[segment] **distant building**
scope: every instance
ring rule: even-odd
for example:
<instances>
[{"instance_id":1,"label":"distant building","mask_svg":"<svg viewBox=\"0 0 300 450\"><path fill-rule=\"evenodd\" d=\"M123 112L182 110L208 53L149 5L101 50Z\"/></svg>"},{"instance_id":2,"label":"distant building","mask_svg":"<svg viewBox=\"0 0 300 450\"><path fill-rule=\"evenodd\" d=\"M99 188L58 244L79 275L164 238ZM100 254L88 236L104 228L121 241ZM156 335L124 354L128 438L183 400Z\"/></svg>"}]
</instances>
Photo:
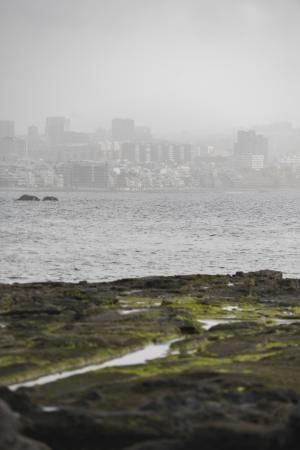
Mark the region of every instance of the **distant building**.
<instances>
[{"instance_id":1,"label":"distant building","mask_svg":"<svg viewBox=\"0 0 300 450\"><path fill-rule=\"evenodd\" d=\"M126 119L116 118L112 120L112 140L115 141L134 141L135 137L135 123L133 119Z\"/></svg>"},{"instance_id":2,"label":"distant building","mask_svg":"<svg viewBox=\"0 0 300 450\"><path fill-rule=\"evenodd\" d=\"M28 127L27 136L27 147L28 155L32 158L38 157L37 153L39 152L41 144L40 140L38 127L34 125Z\"/></svg>"},{"instance_id":3,"label":"distant building","mask_svg":"<svg viewBox=\"0 0 300 450\"><path fill-rule=\"evenodd\" d=\"M148 127L140 126L136 126L134 136L135 134L135 141L140 142L149 142L152 140L152 136L151 131Z\"/></svg>"},{"instance_id":4,"label":"distant building","mask_svg":"<svg viewBox=\"0 0 300 450\"><path fill-rule=\"evenodd\" d=\"M238 167L248 169L260 170L264 168L266 163L268 152L268 140L265 136L257 134L253 129L248 131L238 131L238 139L235 145L234 154L235 161Z\"/></svg>"},{"instance_id":5,"label":"distant building","mask_svg":"<svg viewBox=\"0 0 300 450\"><path fill-rule=\"evenodd\" d=\"M139 147L139 162L142 163L147 163L151 162L151 149L149 145L145 144L140 144Z\"/></svg>"},{"instance_id":6,"label":"distant building","mask_svg":"<svg viewBox=\"0 0 300 450\"><path fill-rule=\"evenodd\" d=\"M102 149L101 144L77 143L71 144L65 144L61 149L58 154L57 160L60 161L70 162L73 161L104 161L106 158L106 151Z\"/></svg>"},{"instance_id":7,"label":"distant building","mask_svg":"<svg viewBox=\"0 0 300 450\"><path fill-rule=\"evenodd\" d=\"M13 161L25 158L26 156L26 143L24 139L18 138L3 138L0 142L0 160L3 161Z\"/></svg>"},{"instance_id":8,"label":"distant building","mask_svg":"<svg viewBox=\"0 0 300 450\"><path fill-rule=\"evenodd\" d=\"M160 162L168 163L173 161L173 157L174 155L173 151L173 147L171 144L167 143L163 143L159 145L159 150Z\"/></svg>"},{"instance_id":9,"label":"distant building","mask_svg":"<svg viewBox=\"0 0 300 450\"><path fill-rule=\"evenodd\" d=\"M138 158L139 149L137 145L133 142L123 142L121 145L121 156L122 160L126 160L132 162L137 162Z\"/></svg>"},{"instance_id":10,"label":"distant building","mask_svg":"<svg viewBox=\"0 0 300 450\"><path fill-rule=\"evenodd\" d=\"M18 138L15 137L15 125L14 121L6 120L0 120L0 161L13 161L19 159L25 158L25 153L26 147L24 139Z\"/></svg>"},{"instance_id":11,"label":"distant building","mask_svg":"<svg viewBox=\"0 0 300 450\"><path fill-rule=\"evenodd\" d=\"M182 145L176 144L177 145L173 145L173 158L174 162L179 163L183 162L184 160L184 150Z\"/></svg>"},{"instance_id":12,"label":"distant building","mask_svg":"<svg viewBox=\"0 0 300 450\"><path fill-rule=\"evenodd\" d=\"M16 172L16 168L9 163L6 163L2 162L0 166L0 186L3 187L12 187L16 186L17 182Z\"/></svg>"},{"instance_id":13,"label":"distant building","mask_svg":"<svg viewBox=\"0 0 300 450\"><path fill-rule=\"evenodd\" d=\"M0 120L0 140L8 138L14 138L15 134L15 126L14 121L6 120Z\"/></svg>"},{"instance_id":14,"label":"distant building","mask_svg":"<svg viewBox=\"0 0 300 450\"><path fill-rule=\"evenodd\" d=\"M300 155L296 154L297 155L289 155L286 157L279 160L279 163L283 166L300 166Z\"/></svg>"},{"instance_id":15,"label":"distant building","mask_svg":"<svg viewBox=\"0 0 300 450\"><path fill-rule=\"evenodd\" d=\"M187 162L191 162L194 158L195 157L194 154L195 153L194 149L193 149L191 144L185 144L183 145L184 157L184 161Z\"/></svg>"},{"instance_id":16,"label":"distant building","mask_svg":"<svg viewBox=\"0 0 300 450\"><path fill-rule=\"evenodd\" d=\"M33 125L31 126L29 126L28 129L27 133L28 139L33 141L38 139L39 137L39 131L37 126Z\"/></svg>"},{"instance_id":17,"label":"distant building","mask_svg":"<svg viewBox=\"0 0 300 450\"><path fill-rule=\"evenodd\" d=\"M250 154L239 155L238 159L239 167L244 168L256 170L262 170L265 166L265 156L262 154L252 154L248 153Z\"/></svg>"},{"instance_id":18,"label":"distant building","mask_svg":"<svg viewBox=\"0 0 300 450\"><path fill-rule=\"evenodd\" d=\"M282 123L275 123L264 125L257 125L255 128L257 132L266 136L269 142L269 159L276 159L284 157L290 154L300 154L300 128L294 128L291 123L287 122Z\"/></svg>"},{"instance_id":19,"label":"distant building","mask_svg":"<svg viewBox=\"0 0 300 450\"><path fill-rule=\"evenodd\" d=\"M101 141L105 141L109 139L110 136L108 131L106 129L99 127L96 131L94 135L94 140L97 142Z\"/></svg>"},{"instance_id":20,"label":"distant building","mask_svg":"<svg viewBox=\"0 0 300 450\"><path fill-rule=\"evenodd\" d=\"M46 137L47 141L50 146L58 146L64 143L64 134L66 130L67 120L66 118L62 117L48 117L46 120Z\"/></svg>"},{"instance_id":21,"label":"distant building","mask_svg":"<svg viewBox=\"0 0 300 450\"><path fill-rule=\"evenodd\" d=\"M175 144L177 145L173 145L173 159L176 163L189 162L192 160L192 146L189 144Z\"/></svg>"},{"instance_id":22,"label":"distant building","mask_svg":"<svg viewBox=\"0 0 300 450\"><path fill-rule=\"evenodd\" d=\"M63 143L66 144L88 144L90 143L90 139L88 134L83 132L67 131L65 131L63 137Z\"/></svg>"},{"instance_id":23,"label":"distant building","mask_svg":"<svg viewBox=\"0 0 300 450\"><path fill-rule=\"evenodd\" d=\"M149 151L150 155L149 154L150 161L154 163L158 163L160 161L161 153L160 149L160 145L155 143L156 144L151 144Z\"/></svg>"},{"instance_id":24,"label":"distant building","mask_svg":"<svg viewBox=\"0 0 300 450\"><path fill-rule=\"evenodd\" d=\"M108 167L107 163L78 162L72 162L70 163L66 163L60 164L57 168L57 173L61 175L63 179L63 183L65 188L78 189L78 188L101 189L107 189L109 181Z\"/></svg>"}]
</instances>

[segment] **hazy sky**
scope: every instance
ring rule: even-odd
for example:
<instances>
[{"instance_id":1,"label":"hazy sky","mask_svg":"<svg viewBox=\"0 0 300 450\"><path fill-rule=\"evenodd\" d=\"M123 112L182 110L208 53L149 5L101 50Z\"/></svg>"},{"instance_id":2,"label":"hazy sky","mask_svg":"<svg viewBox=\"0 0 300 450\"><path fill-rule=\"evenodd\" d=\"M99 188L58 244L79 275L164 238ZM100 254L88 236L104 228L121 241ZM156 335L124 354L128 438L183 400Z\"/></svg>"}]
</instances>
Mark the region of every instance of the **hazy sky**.
<instances>
[{"instance_id":1,"label":"hazy sky","mask_svg":"<svg viewBox=\"0 0 300 450\"><path fill-rule=\"evenodd\" d=\"M300 56L300 0L0 0L0 64L1 72L0 95L0 118L15 119L18 131L23 132L32 122L44 128L45 117L51 115L64 115L70 118L74 129L88 130L100 126L109 127L111 117L133 117L140 125L150 125L155 131L208 130L252 125L252 123L289 120L300 127Z\"/></svg>"}]
</instances>

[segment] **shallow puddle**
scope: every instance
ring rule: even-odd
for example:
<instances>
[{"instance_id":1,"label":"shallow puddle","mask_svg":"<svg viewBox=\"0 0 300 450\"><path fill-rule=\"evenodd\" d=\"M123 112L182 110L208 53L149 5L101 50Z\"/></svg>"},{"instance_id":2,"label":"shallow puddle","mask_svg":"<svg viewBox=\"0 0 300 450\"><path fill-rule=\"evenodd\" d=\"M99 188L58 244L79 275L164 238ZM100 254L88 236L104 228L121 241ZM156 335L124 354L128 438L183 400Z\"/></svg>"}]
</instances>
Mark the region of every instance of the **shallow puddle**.
<instances>
[{"instance_id":1,"label":"shallow puddle","mask_svg":"<svg viewBox=\"0 0 300 450\"><path fill-rule=\"evenodd\" d=\"M237 311L242 311L242 308L238 306L232 305L228 305L230 306L224 306L222 309L225 311L230 311L228 312Z\"/></svg>"},{"instance_id":2,"label":"shallow puddle","mask_svg":"<svg viewBox=\"0 0 300 450\"><path fill-rule=\"evenodd\" d=\"M158 344L150 344L143 349L128 354L100 364L89 365L81 368L43 376L37 379L9 386L10 390L14 391L22 387L32 387L46 384L54 382L74 376L84 374L102 369L113 367L118 367L135 365L144 364L151 360L167 357L172 344L183 339L174 339L167 342Z\"/></svg>"},{"instance_id":3,"label":"shallow puddle","mask_svg":"<svg viewBox=\"0 0 300 450\"><path fill-rule=\"evenodd\" d=\"M142 309L142 308L138 309L130 309L118 310L118 313L121 315L127 315L140 313L148 311L148 309L146 308Z\"/></svg>"},{"instance_id":4,"label":"shallow puddle","mask_svg":"<svg viewBox=\"0 0 300 450\"><path fill-rule=\"evenodd\" d=\"M294 319L294 321L291 317L291 319L272 319L272 321L280 325L280 324L284 325L289 324L299 323L300 321L300 320Z\"/></svg>"},{"instance_id":5,"label":"shallow puddle","mask_svg":"<svg viewBox=\"0 0 300 450\"><path fill-rule=\"evenodd\" d=\"M205 320L199 319L198 322L202 324L203 328L203 329L207 331L216 326L222 324L226 324L236 322L235 320L221 319L209 319Z\"/></svg>"},{"instance_id":6,"label":"shallow puddle","mask_svg":"<svg viewBox=\"0 0 300 450\"><path fill-rule=\"evenodd\" d=\"M42 408L41 406L41 410L44 412L50 413L54 412L59 411L59 408L54 406L43 406Z\"/></svg>"}]
</instances>

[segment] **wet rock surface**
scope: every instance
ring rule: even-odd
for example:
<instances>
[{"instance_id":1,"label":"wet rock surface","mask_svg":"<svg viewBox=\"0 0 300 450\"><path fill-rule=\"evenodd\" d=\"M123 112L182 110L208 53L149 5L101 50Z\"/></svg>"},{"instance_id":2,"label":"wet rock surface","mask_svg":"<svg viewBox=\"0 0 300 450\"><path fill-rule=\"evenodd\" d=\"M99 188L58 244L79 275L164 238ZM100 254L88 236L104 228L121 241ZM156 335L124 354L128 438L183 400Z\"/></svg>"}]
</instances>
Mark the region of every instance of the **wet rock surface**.
<instances>
[{"instance_id":1,"label":"wet rock surface","mask_svg":"<svg viewBox=\"0 0 300 450\"><path fill-rule=\"evenodd\" d=\"M43 444L28 438L24 437L20 432L21 424L18 415L12 411L9 407L4 401L0 400L0 450L49 450L49 447Z\"/></svg>"},{"instance_id":2,"label":"wet rock surface","mask_svg":"<svg viewBox=\"0 0 300 450\"><path fill-rule=\"evenodd\" d=\"M43 283L0 285L0 397L19 417L24 437L43 443L54 450L107 450L212 449L216 450L247 449L293 450L300 447L300 280L283 279L280 272L262 271L253 273L241 273L231 276L211 276L205 275L166 277L154 277L105 283ZM165 342L176 338L167 357L139 365L111 367L62 379L45 385L11 391L7 386L42 376L109 360L142 348L152 342ZM121 314L122 310L134 310L135 314ZM214 326L204 327L209 320Z\"/></svg>"}]
</instances>

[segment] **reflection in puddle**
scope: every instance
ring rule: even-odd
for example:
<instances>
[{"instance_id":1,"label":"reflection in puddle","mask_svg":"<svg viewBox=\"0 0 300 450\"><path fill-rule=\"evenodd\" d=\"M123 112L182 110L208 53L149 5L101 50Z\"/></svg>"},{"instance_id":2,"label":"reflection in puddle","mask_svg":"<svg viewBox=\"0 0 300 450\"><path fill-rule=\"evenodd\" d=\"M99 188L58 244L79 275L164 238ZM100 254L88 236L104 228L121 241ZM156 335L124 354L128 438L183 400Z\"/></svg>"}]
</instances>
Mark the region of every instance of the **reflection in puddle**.
<instances>
[{"instance_id":1,"label":"reflection in puddle","mask_svg":"<svg viewBox=\"0 0 300 450\"><path fill-rule=\"evenodd\" d=\"M226 324L234 322L238 322L236 320L220 319L209 319L205 320L199 319L198 322L202 324L203 328L203 329L207 331L216 326L222 324Z\"/></svg>"},{"instance_id":2,"label":"reflection in puddle","mask_svg":"<svg viewBox=\"0 0 300 450\"><path fill-rule=\"evenodd\" d=\"M290 324L299 323L300 321L300 320L294 319L294 321L291 317L291 319L272 319L272 321L280 325L281 324Z\"/></svg>"},{"instance_id":3,"label":"reflection in puddle","mask_svg":"<svg viewBox=\"0 0 300 450\"><path fill-rule=\"evenodd\" d=\"M44 406L40 408L42 409L41 410L44 412L50 413L53 412L59 411L59 408L54 406Z\"/></svg>"},{"instance_id":4,"label":"reflection in puddle","mask_svg":"<svg viewBox=\"0 0 300 450\"><path fill-rule=\"evenodd\" d=\"M238 306L232 305L228 305L230 306L226 306L222 308L225 311L231 311L229 312L236 311L242 311L242 308Z\"/></svg>"},{"instance_id":5,"label":"reflection in puddle","mask_svg":"<svg viewBox=\"0 0 300 450\"><path fill-rule=\"evenodd\" d=\"M41 377L37 379L13 385L9 386L10 390L14 391L22 387L31 387L51 383L59 380L68 378L72 376L84 374L102 369L113 367L118 367L135 365L144 364L151 360L167 357L171 344L183 339L174 339L165 343L155 344L150 344L143 349L133 352L121 357L99 364L89 365L78 369L70 370Z\"/></svg>"},{"instance_id":6,"label":"reflection in puddle","mask_svg":"<svg viewBox=\"0 0 300 450\"><path fill-rule=\"evenodd\" d=\"M143 308L145 309L139 308L141 309L131 309L125 310L127 309L122 310L118 310L118 313L121 315L128 315L133 314L140 313L148 311L148 309Z\"/></svg>"}]
</instances>

